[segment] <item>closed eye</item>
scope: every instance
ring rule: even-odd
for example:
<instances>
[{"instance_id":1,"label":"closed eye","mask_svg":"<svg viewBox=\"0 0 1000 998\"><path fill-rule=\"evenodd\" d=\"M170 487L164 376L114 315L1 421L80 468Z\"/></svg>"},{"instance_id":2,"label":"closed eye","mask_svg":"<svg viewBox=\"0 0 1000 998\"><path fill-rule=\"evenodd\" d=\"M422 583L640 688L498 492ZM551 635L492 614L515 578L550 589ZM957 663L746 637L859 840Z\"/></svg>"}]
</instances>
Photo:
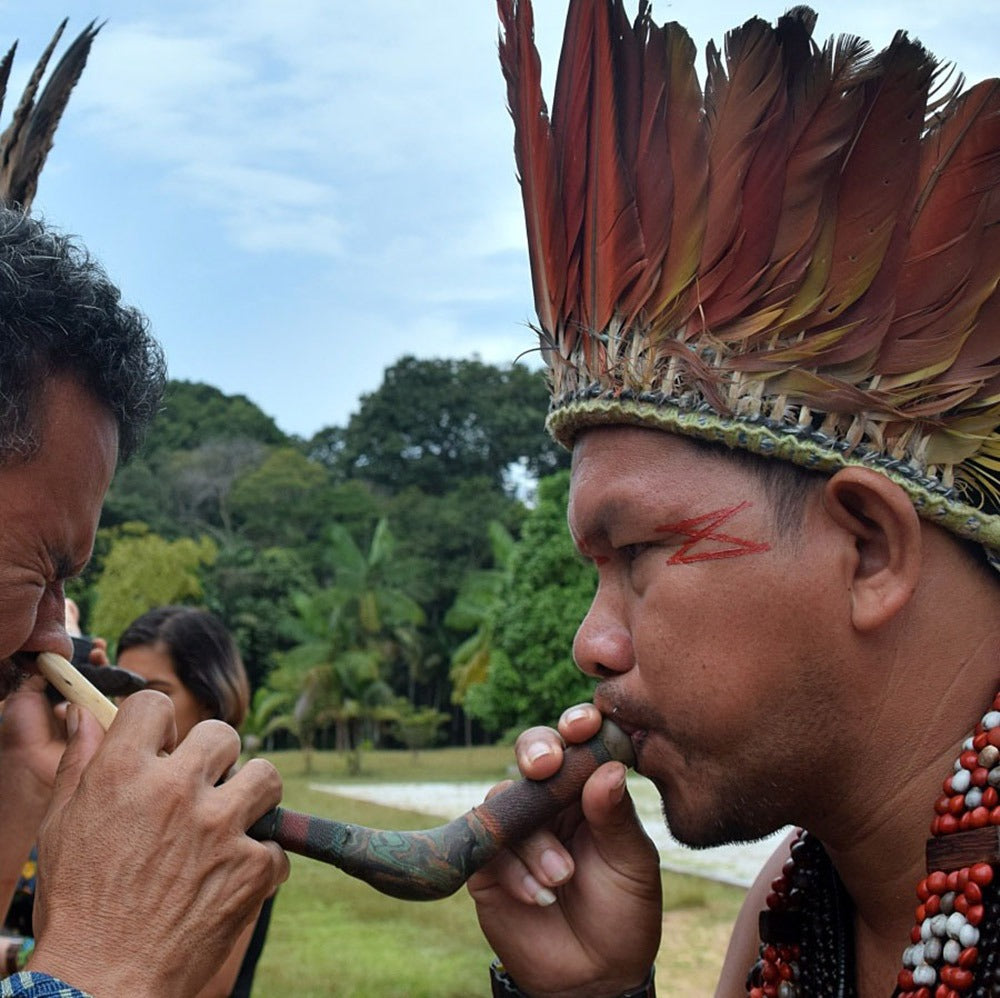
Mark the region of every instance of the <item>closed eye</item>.
<instances>
[{"instance_id":1,"label":"closed eye","mask_svg":"<svg viewBox=\"0 0 1000 998\"><path fill-rule=\"evenodd\" d=\"M629 563L634 561L643 554L655 547L654 543L646 542L640 542L621 546L617 549L622 558Z\"/></svg>"}]
</instances>

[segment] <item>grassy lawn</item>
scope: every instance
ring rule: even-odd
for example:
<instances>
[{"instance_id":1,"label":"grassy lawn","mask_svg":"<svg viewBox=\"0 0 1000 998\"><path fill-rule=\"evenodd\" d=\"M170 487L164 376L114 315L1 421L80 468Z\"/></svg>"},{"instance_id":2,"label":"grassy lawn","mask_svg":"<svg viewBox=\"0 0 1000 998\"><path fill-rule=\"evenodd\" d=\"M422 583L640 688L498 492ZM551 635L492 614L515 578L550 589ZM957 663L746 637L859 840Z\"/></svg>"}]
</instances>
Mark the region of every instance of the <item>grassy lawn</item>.
<instances>
[{"instance_id":1,"label":"grassy lawn","mask_svg":"<svg viewBox=\"0 0 1000 998\"><path fill-rule=\"evenodd\" d=\"M277 896L268 939L257 971L254 996L381 998L464 998L489 994L487 967L492 956L478 929L473 905L464 889L448 899L431 902L405 902L383 896L369 886L323 864L292 855L292 875ZM700 998L712 994L730 928L743 897L743 890L664 872L664 939L657 965L661 993L672 998ZM269 755L285 780L285 804L294 809L378 828L424 828L441 823L424 815L355 801L309 790L308 782L347 781L344 759L332 753L313 753L311 774L306 774L302 753L288 752ZM367 752L360 781L498 780L506 777L512 755L509 747L423 751L416 760L408 752Z\"/></svg>"}]
</instances>

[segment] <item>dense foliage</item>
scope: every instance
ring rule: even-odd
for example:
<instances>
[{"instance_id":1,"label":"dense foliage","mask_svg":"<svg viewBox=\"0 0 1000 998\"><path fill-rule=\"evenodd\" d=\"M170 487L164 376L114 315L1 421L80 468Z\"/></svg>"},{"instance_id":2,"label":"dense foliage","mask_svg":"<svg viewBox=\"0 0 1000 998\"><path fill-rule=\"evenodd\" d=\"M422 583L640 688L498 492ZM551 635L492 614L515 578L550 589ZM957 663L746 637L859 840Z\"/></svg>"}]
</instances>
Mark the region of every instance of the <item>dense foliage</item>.
<instances>
[{"instance_id":1,"label":"dense foliage","mask_svg":"<svg viewBox=\"0 0 1000 998\"><path fill-rule=\"evenodd\" d=\"M509 664L480 655L474 668L456 668L456 652L470 641L491 644L503 633L502 653L520 665L530 637L517 638L504 600L524 600L538 570L517 559L523 528L536 549L550 528L566 543L559 496L543 481L539 509L529 509L535 481L569 463L543 430L547 396L542 375L518 365L502 368L471 360L419 360L406 356L386 371L382 387L363 398L345 427L325 427L307 441L287 435L247 397L226 395L210 385L171 381L162 411L140 453L117 473L106 502L92 564L70 592L82 606L84 626L113 642L134 616L161 602L197 603L216 611L236 635L256 694L247 730L264 740L282 729L304 744L355 746L489 737L524 716L524 700L535 700L547 721L567 684L570 629L550 633L525 662L545 661L556 680L548 696L539 695L536 663L524 669L526 688L515 697L517 709L480 709L478 726L463 711L467 694L497 666L491 689L510 690ZM492 580L473 617L452 612L492 572ZM567 581L566 614L578 604L575 562ZM499 584L514 564L523 566L509 591Z\"/></svg>"},{"instance_id":2,"label":"dense foliage","mask_svg":"<svg viewBox=\"0 0 1000 998\"><path fill-rule=\"evenodd\" d=\"M487 681L470 689L465 700L467 710L492 730L520 729L538 723L553 724L565 707L590 699L594 682L577 670L572 659L572 639L591 602L596 582L593 567L578 556L565 523L570 477L565 470L540 482L537 505L525 521L520 544L514 550L509 577L499 596L494 627L495 648Z\"/></svg>"}]
</instances>

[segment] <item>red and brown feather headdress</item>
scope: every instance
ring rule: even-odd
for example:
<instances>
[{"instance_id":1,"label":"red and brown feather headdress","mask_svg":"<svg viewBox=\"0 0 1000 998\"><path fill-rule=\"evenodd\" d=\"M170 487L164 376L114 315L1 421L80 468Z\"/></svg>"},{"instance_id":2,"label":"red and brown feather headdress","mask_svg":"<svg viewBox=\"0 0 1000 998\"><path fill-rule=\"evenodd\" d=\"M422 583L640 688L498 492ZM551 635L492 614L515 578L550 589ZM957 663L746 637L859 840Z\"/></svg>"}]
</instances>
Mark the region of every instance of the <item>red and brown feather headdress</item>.
<instances>
[{"instance_id":1,"label":"red and brown feather headdress","mask_svg":"<svg viewBox=\"0 0 1000 998\"><path fill-rule=\"evenodd\" d=\"M544 101L529 0L499 0L501 62L515 128L515 157L523 195L539 336L552 379L551 433L568 445L583 426L615 422L638 423L720 442L827 471L853 463L877 468L905 487L921 514L996 551L1000 547L1000 81L988 80L966 91L927 50L900 31L881 53L853 36L814 42L815 13L803 6L792 9L773 26L755 17L727 34L722 52L709 44L704 86L695 72L695 46L679 24L655 25L646 0L630 22L621 0L571 0L551 111Z\"/></svg>"}]
</instances>

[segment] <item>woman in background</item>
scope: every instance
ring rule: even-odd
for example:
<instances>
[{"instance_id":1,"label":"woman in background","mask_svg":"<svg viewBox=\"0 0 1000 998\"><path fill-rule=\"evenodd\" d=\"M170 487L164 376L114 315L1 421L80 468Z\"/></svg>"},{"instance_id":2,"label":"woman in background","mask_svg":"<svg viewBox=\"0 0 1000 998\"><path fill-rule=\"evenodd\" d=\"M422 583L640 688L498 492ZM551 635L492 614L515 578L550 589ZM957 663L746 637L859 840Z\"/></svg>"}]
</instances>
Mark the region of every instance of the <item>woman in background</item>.
<instances>
[{"instance_id":1,"label":"woman in background","mask_svg":"<svg viewBox=\"0 0 1000 998\"><path fill-rule=\"evenodd\" d=\"M250 691L247 675L233 638L218 618L205 610L182 606L165 606L148 611L127 627L118 642L116 665L143 676L149 688L164 692L174 702L178 740L182 740L197 722L213 718L221 720L238 729L249 708ZM255 925L247 928L235 945L228 959L196 998L249 998L255 968L263 946L271 913L273 896L265 904Z\"/></svg>"}]
</instances>

